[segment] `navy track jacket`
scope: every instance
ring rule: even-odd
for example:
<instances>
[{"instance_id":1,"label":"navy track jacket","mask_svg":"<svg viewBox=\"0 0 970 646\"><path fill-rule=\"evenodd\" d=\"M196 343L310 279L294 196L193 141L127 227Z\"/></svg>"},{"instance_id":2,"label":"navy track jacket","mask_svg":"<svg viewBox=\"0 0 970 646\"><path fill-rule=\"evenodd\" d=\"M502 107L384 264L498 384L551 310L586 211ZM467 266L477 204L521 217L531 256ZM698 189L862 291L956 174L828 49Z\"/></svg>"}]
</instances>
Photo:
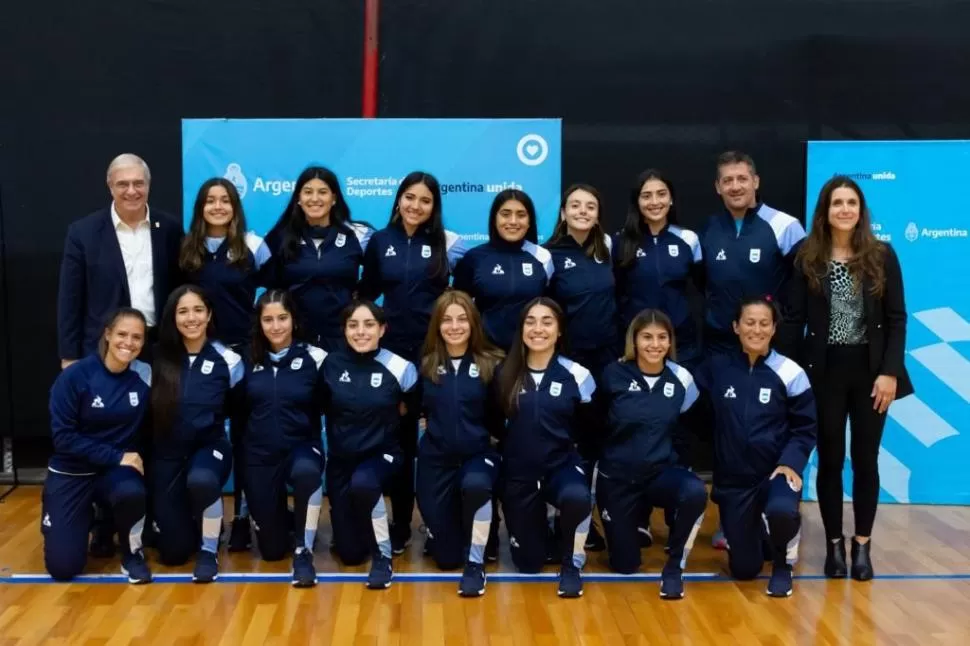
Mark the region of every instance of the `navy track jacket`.
<instances>
[{"instance_id":1,"label":"navy track jacket","mask_svg":"<svg viewBox=\"0 0 970 646\"><path fill-rule=\"evenodd\" d=\"M361 296L373 301L383 294L383 305L388 325L382 344L397 353L416 357L425 338L434 302L448 286L449 274L434 275L438 266L430 239L422 227L412 237L408 236L402 224L397 222L375 233L368 243L360 289ZM464 242L454 233L446 231L446 254L450 273L465 252Z\"/></svg>"},{"instance_id":2,"label":"navy track jacket","mask_svg":"<svg viewBox=\"0 0 970 646\"><path fill-rule=\"evenodd\" d=\"M615 282L610 260L599 261L586 254L593 240L590 236L584 245L579 245L569 234L554 245L547 246L553 261L554 269L547 294L556 301L564 311L567 323L567 336L570 348L577 351L585 351L616 346L618 337ZM607 249L611 243L610 238L606 237Z\"/></svg>"},{"instance_id":3,"label":"navy track jacket","mask_svg":"<svg viewBox=\"0 0 970 646\"><path fill-rule=\"evenodd\" d=\"M59 374L50 391L50 413L54 451L49 463L49 469L54 472L73 475L90 475L119 464L124 452L139 451L142 426L149 402L151 367L135 359L124 372L116 374L109 371L99 356L92 354L70 366Z\"/></svg>"},{"instance_id":4,"label":"navy track jacket","mask_svg":"<svg viewBox=\"0 0 970 646\"><path fill-rule=\"evenodd\" d=\"M635 361L619 361L610 364L605 368L598 384L597 396L605 400L608 412L607 427L608 431L599 465L601 475L636 482L647 480L667 466L679 462L675 450L676 438L682 431L681 416L691 408L698 398L698 391L689 370L669 360L652 388Z\"/></svg>"},{"instance_id":5,"label":"navy track jacket","mask_svg":"<svg viewBox=\"0 0 970 646\"><path fill-rule=\"evenodd\" d=\"M703 285L703 257L699 238L693 231L669 224L655 236L646 233L641 239L634 262L626 268L618 267L624 238L617 233L613 241L613 257L616 279L617 303L619 314L621 335L625 335L627 328L636 315L645 309L659 309L670 317L676 332L678 344L692 345L696 343L696 329L691 314L687 291L688 282L692 282L700 289Z\"/></svg>"},{"instance_id":6,"label":"navy track jacket","mask_svg":"<svg viewBox=\"0 0 970 646\"><path fill-rule=\"evenodd\" d=\"M515 479L537 479L573 460L579 461L575 445L580 429L576 429L580 406L590 402L596 387L589 370L579 364L557 354L550 361L537 387L531 373L527 373L518 396L518 407L508 419L504 435L503 460L507 477Z\"/></svg>"},{"instance_id":7,"label":"navy track jacket","mask_svg":"<svg viewBox=\"0 0 970 646\"><path fill-rule=\"evenodd\" d=\"M327 418L326 429L329 455L342 459L364 459L380 453L396 455L401 451L397 434L400 421L400 404L413 389L417 381L417 373L414 365L385 348L361 354L345 346L328 354L323 362L324 380L324 407Z\"/></svg>"},{"instance_id":8,"label":"navy track jacket","mask_svg":"<svg viewBox=\"0 0 970 646\"><path fill-rule=\"evenodd\" d=\"M238 395L236 387L244 375L244 367L240 356L219 342L207 341L197 356L187 356L182 368L179 387L180 391L173 428L155 436L155 456L161 459L172 460L184 459L200 448L225 437L225 421L233 414Z\"/></svg>"},{"instance_id":9,"label":"navy track jacket","mask_svg":"<svg viewBox=\"0 0 970 646\"><path fill-rule=\"evenodd\" d=\"M203 256L203 263L199 270L187 275L187 281L203 288L211 301L217 335L220 340L229 345L241 344L249 338L253 323L254 301L257 288L265 284L264 270L271 257L268 247L261 237L249 231L245 237L249 263L243 268L230 264L229 251L225 238L205 238L206 252Z\"/></svg>"},{"instance_id":10,"label":"navy track jacket","mask_svg":"<svg viewBox=\"0 0 970 646\"><path fill-rule=\"evenodd\" d=\"M486 334L495 345L507 351L512 344L523 306L535 297L542 296L553 273L552 257L547 250L525 240L515 243L509 243L503 240L489 243L470 249L456 266L454 276L454 287L468 293L474 300L481 313Z\"/></svg>"},{"instance_id":11,"label":"navy track jacket","mask_svg":"<svg viewBox=\"0 0 970 646\"><path fill-rule=\"evenodd\" d=\"M311 226L300 241L298 255L293 261L285 261L281 254L282 237L273 230L267 237L267 244L273 256L273 273L272 286L290 290L294 294L304 320L312 336L333 339L343 337L339 314L350 303L357 288L365 251L373 230L358 222L320 228Z\"/></svg>"},{"instance_id":12,"label":"navy track jacket","mask_svg":"<svg viewBox=\"0 0 970 646\"><path fill-rule=\"evenodd\" d=\"M324 384L322 366L327 353L314 345L298 343L277 353L269 353L265 361L256 365L247 364L241 393L246 417L243 444L248 464L277 465L288 456L296 446L308 443L322 453L321 421Z\"/></svg>"},{"instance_id":13,"label":"navy track jacket","mask_svg":"<svg viewBox=\"0 0 970 646\"><path fill-rule=\"evenodd\" d=\"M752 367L747 355L740 351L713 355L701 364L695 374L697 383L709 398L715 416L715 454L714 485L721 487L748 487L756 485L771 474L777 466L785 465L801 475L815 445L817 433L816 402L805 372L792 360L774 351L758 359Z\"/></svg>"},{"instance_id":14,"label":"navy track jacket","mask_svg":"<svg viewBox=\"0 0 970 646\"><path fill-rule=\"evenodd\" d=\"M499 435L502 417L492 399L494 380L487 385L483 382L477 365L472 354L468 353L461 358L457 370L450 359L437 368L438 384L426 377L421 378L422 409L426 419L426 431L422 441L426 451L432 454L461 459L482 454L490 448L490 436Z\"/></svg>"},{"instance_id":15,"label":"navy track jacket","mask_svg":"<svg viewBox=\"0 0 970 646\"><path fill-rule=\"evenodd\" d=\"M721 332L730 333L738 305L743 297L770 295L783 305L787 282L791 274L795 255L806 234L798 219L760 203L746 213L739 233L733 216L725 211L710 218L700 236L706 279L707 303L706 324Z\"/></svg>"}]
</instances>

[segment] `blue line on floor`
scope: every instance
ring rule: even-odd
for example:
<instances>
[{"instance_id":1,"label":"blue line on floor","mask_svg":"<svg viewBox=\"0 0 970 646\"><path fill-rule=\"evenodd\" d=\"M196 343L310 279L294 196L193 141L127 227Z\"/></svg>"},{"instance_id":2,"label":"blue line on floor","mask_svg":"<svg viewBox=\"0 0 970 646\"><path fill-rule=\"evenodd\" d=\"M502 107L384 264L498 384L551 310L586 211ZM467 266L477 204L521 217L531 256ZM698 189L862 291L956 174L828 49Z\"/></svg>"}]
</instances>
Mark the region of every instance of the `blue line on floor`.
<instances>
[{"instance_id":1,"label":"blue line on floor","mask_svg":"<svg viewBox=\"0 0 970 646\"><path fill-rule=\"evenodd\" d=\"M216 583L290 583L292 576L288 573L221 573ZM611 573L585 573L583 577L584 582L613 583L658 582L660 578L660 573L650 573L630 575L622 575ZM557 573L526 574L505 572L501 573L488 573L489 582L527 583L552 582L557 580ZM394 581L412 583L457 582L460 578L460 573L423 573L407 572L394 574ZM887 574L875 576L875 580L885 581L946 580L970 580L970 574ZM46 584L57 583L46 574L0 574L0 584ZM365 573L318 573L318 583L364 583L368 577ZM120 574L93 574L76 577L72 583L128 584L127 576ZM685 573L684 581L703 582L735 582L731 577L716 573ZM192 583L192 574L169 573L154 575L155 583ZM819 574L794 575L794 579L803 581L826 580L826 576ZM767 579L766 575L757 578Z\"/></svg>"}]
</instances>

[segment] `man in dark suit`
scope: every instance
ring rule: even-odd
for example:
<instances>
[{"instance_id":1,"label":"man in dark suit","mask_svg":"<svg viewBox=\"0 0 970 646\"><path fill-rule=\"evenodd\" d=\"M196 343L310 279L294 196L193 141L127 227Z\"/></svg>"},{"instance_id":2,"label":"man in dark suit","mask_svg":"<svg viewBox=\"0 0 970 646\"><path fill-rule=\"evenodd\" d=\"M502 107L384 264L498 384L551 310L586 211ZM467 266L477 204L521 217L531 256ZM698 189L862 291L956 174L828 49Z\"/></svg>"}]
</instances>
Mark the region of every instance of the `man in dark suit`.
<instances>
[{"instance_id":1,"label":"man in dark suit","mask_svg":"<svg viewBox=\"0 0 970 646\"><path fill-rule=\"evenodd\" d=\"M58 296L58 346L62 369L95 350L107 317L119 306L133 306L145 315L149 328L141 360L149 360L158 321L169 293L178 283L178 259L183 230L178 218L148 207L151 174L147 164L135 154L122 154L111 161L107 173L107 184L113 200L110 206L99 210L71 224L68 230L60 273Z\"/></svg>"},{"instance_id":2,"label":"man in dark suit","mask_svg":"<svg viewBox=\"0 0 970 646\"><path fill-rule=\"evenodd\" d=\"M183 231L180 219L148 207L151 172L144 160L134 154L121 154L110 162L107 172L107 184L113 199L109 207L98 210L71 224L68 230L60 273L58 296L58 346L62 369L96 350L108 316L120 306L133 306L145 315L148 326L145 343L139 359L150 364L152 349L157 338L156 327L168 295L179 283L178 260ZM101 505L96 505L92 556L110 557L115 551L112 523ZM156 534L150 516L146 520L143 542L146 546L154 546Z\"/></svg>"}]
</instances>

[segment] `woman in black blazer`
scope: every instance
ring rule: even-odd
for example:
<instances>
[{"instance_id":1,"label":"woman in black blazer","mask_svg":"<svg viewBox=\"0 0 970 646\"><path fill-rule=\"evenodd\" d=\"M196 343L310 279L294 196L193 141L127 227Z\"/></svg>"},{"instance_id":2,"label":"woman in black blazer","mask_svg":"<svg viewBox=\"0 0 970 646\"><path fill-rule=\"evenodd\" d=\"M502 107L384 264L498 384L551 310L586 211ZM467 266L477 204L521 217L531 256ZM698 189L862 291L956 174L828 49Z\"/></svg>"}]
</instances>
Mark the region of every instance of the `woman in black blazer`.
<instances>
[{"instance_id":1,"label":"woman in black blazer","mask_svg":"<svg viewBox=\"0 0 970 646\"><path fill-rule=\"evenodd\" d=\"M798 358L809 377L818 402L818 470L816 484L821 515L827 538L825 574L832 579L848 576L842 524L843 498L842 474L845 458L847 417L851 422L852 493L856 532L851 544L852 578L862 581L871 579L870 540L879 491L878 455L888 407L894 400L913 393L913 387L903 363L907 317L900 266L892 247L877 240L871 232L870 216L861 188L849 177L835 176L822 187L815 210L810 234L798 252L792 277L786 324Z\"/></svg>"}]
</instances>

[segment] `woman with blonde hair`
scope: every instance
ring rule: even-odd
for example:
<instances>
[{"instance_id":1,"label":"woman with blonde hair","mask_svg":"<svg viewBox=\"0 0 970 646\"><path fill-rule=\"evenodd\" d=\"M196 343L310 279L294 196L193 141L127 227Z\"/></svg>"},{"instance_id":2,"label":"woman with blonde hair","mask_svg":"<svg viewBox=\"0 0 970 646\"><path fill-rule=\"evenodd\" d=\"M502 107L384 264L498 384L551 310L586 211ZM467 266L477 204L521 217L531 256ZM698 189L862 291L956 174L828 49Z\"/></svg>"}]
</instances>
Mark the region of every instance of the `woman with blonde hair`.
<instances>
[{"instance_id":1,"label":"woman with blonde hair","mask_svg":"<svg viewBox=\"0 0 970 646\"><path fill-rule=\"evenodd\" d=\"M459 588L461 596L480 596L485 592L484 555L492 520L492 499L501 460L490 440L502 418L489 403L492 379L503 354L487 341L479 312L466 292L451 290L440 295L434 305L421 359L422 411L427 425L419 445L417 479L418 504L429 531L429 552L440 569L453 569L465 564Z\"/></svg>"}]
</instances>

